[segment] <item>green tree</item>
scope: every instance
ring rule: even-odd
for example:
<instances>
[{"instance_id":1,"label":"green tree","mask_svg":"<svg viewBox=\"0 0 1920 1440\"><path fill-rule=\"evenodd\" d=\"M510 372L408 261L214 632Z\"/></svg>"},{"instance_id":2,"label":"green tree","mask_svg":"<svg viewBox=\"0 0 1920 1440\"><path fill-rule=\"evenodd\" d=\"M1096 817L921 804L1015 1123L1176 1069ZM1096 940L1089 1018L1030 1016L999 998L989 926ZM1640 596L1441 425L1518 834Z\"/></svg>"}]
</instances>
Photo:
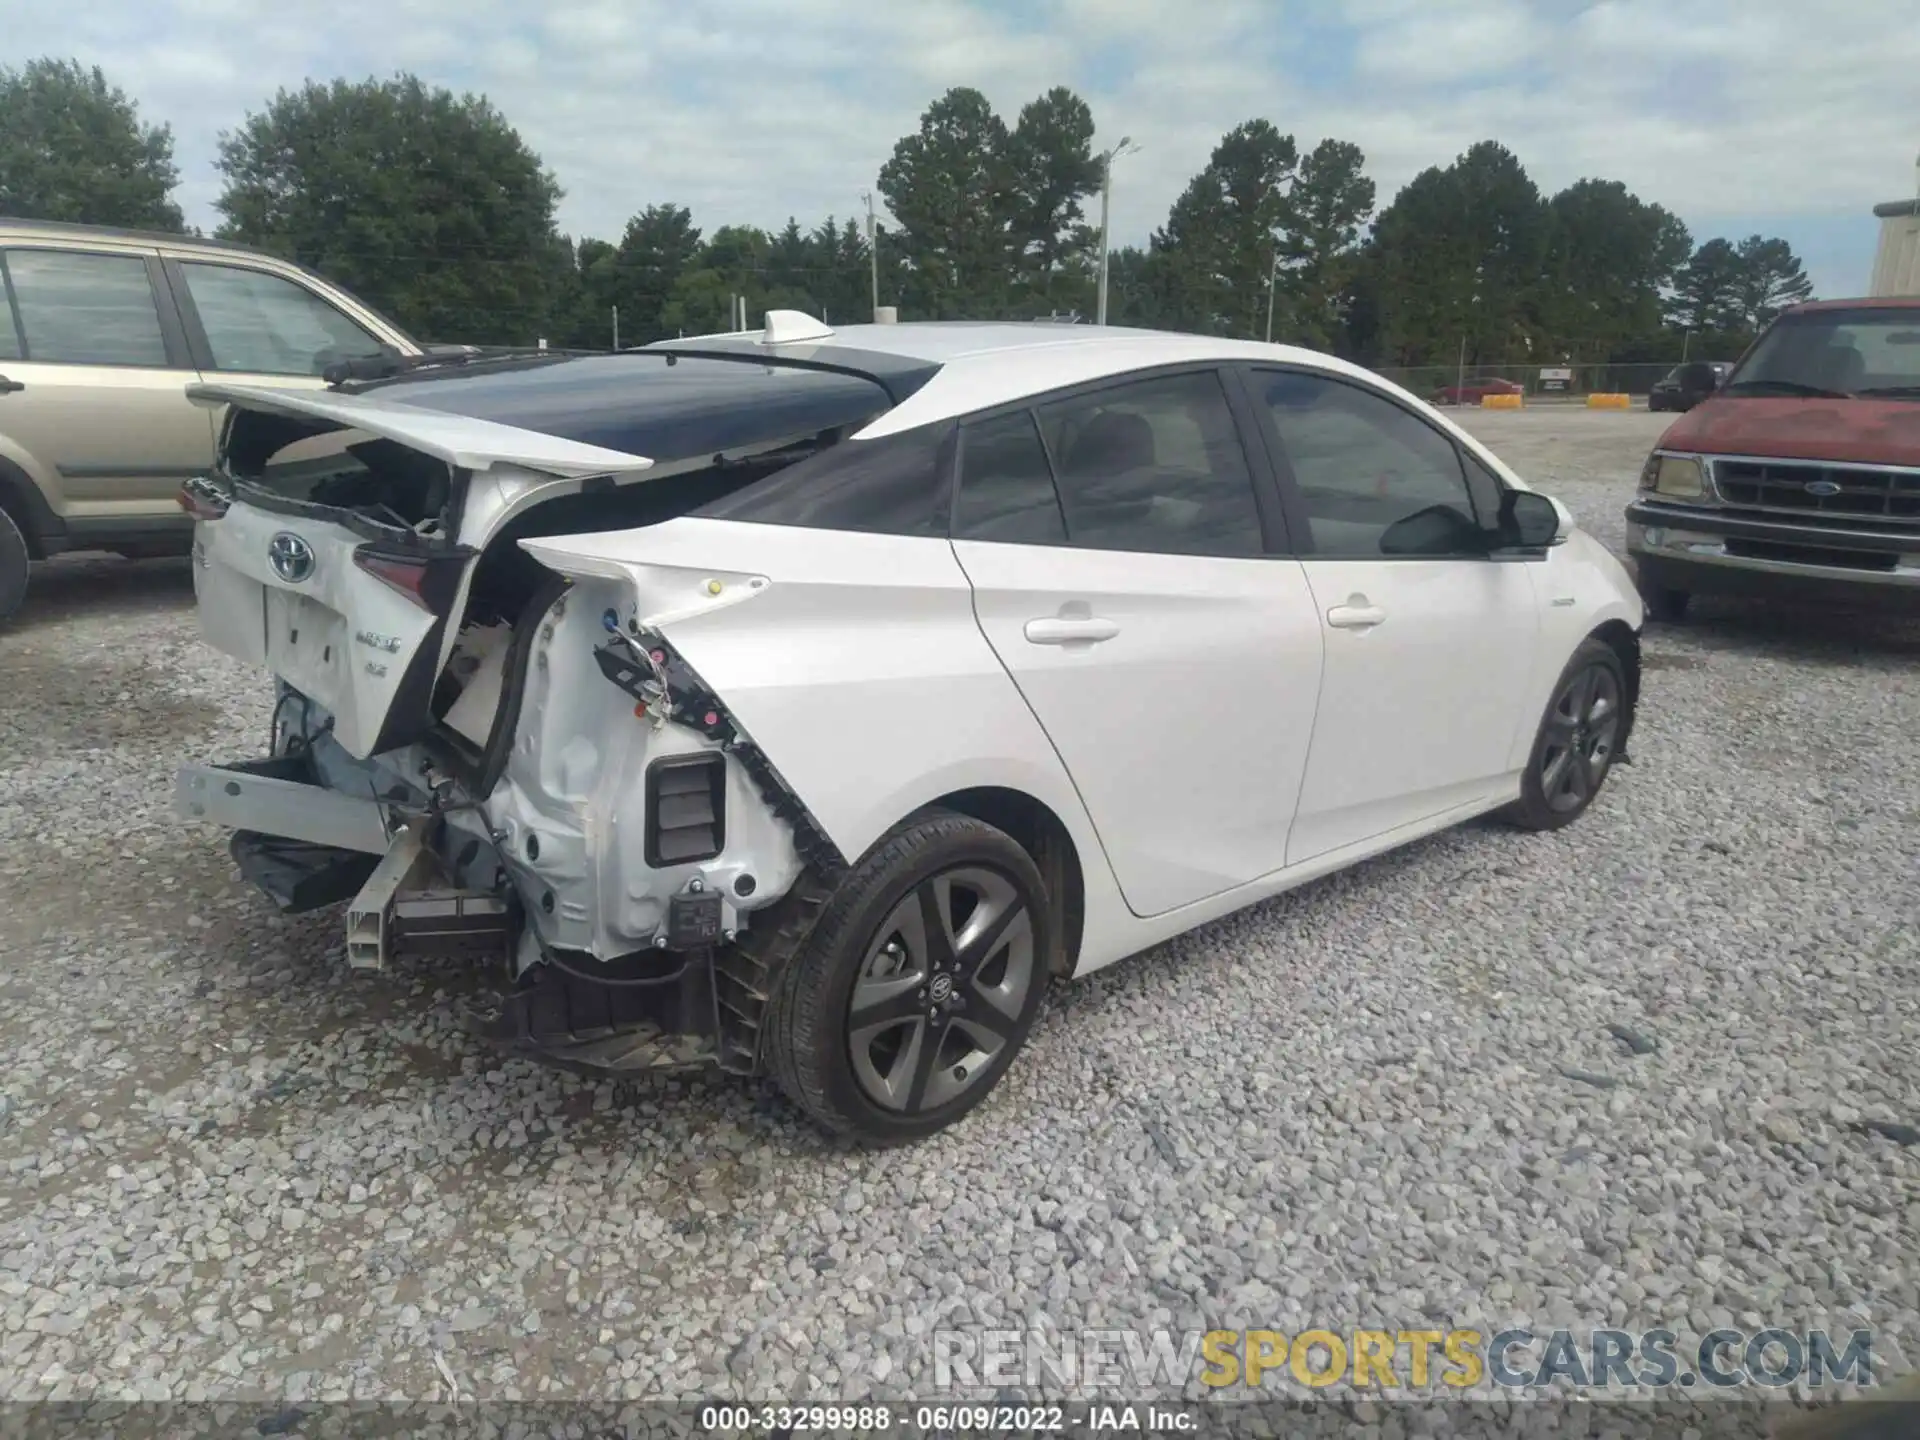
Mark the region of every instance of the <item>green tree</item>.
<instances>
[{"instance_id":1,"label":"green tree","mask_svg":"<svg viewBox=\"0 0 1920 1440\"><path fill-rule=\"evenodd\" d=\"M1255 118L1228 132L1213 150L1206 168L1193 178L1171 208L1167 222L1152 238L1157 287L1179 328L1214 334L1257 336L1263 333L1268 286L1290 219L1290 190L1298 163L1296 142L1265 120Z\"/></svg>"},{"instance_id":2,"label":"green tree","mask_svg":"<svg viewBox=\"0 0 1920 1440\"><path fill-rule=\"evenodd\" d=\"M1010 235L1009 212L1014 188L1007 127L978 90L955 87L933 103L922 116L917 133L901 138L879 173L878 186L899 226L894 238L907 270L905 302L919 315L929 318L994 318L1005 311L1014 256L1021 248Z\"/></svg>"},{"instance_id":3,"label":"green tree","mask_svg":"<svg viewBox=\"0 0 1920 1440\"><path fill-rule=\"evenodd\" d=\"M218 166L227 182L217 206L227 219L220 233L313 266L387 311L417 336L434 341L529 343L546 331L556 294L554 209L561 189L509 123L483 96L457 95L404 74L388 81L309 83L297 91L280 91L266 109L220 139Z\"/></svg>"},{"instance_id":4,"label":"green tree","mask_svg":"<svg viewBox=\"0 0 1920 1440\"><path fill-rule=\"evenodd\" d=\"M667 320L667 308L682 277L699 263L703 241L687 207L668 203L652 204L629 219L613 260L609 303L620 306L622 345L637 345L672 336L678 327Z\"/></svg>"},{"instance_id":5,"label":"green tree","mask_svg":"<svg viewBox=\"0 0 1920 1440\"><path fill-rule=\"evenodd\" d=\"M109 85L100 67L85 68L76 61L40 58L15 70L0 66L0 215L173 231L183 229L183 214L169 196L178 181L170 126L141 124L134 102L119 88Z\"/></svg>"},{"instance_id":6,"label":"green tree","mask_svg":"<svg viewBox=\"0 0 1920 1440\"><path fill-rule=\"evenodd\" d=\"M1492 363L1524 358L1544 335L1539 314L1544 297L1543 267L1549 250L1546 204L1514 155L1495 142L1483 140L1442 170L1434 167L1416 176L1380 217L1374 230L1376 301L1386 350L1396 363L1408 365L1452 361L1464 342L1471 363Z\"/></svg>"},{"instance_id":7,"label":"green tree","mask_svg":"<svg viewBox=\"0 0 1920 1440\"><path fill-rule=\"evenodd\" d=\"M1551 334L1550 348L1571 358L1609 359L1618 348L1659 332L1663 294L1692 253L1692 242L1684 224L1664 208L1638 200L1621 182L1584 179L1553 196L1548 205L1550 255L1540 316Z\"/></svg>"},{"instance_id":8,"label":"green tree","mask_svg":"<svg viewBox=\"0 0 1920 1440\"><path fill-rule=\"evenodd\" d=\"M1032 310L1068 309L1091 302L1099 236L1085 221L1085 201L1100 189L1102 168L1092 149L1095 125L1089 105L1069 88L1057 87L1024 106L1008 139L1008 225L1015 269L1013 280Z\"/></svg>"},{"instance_id":9,"label":"green tree","mask_svg":"<svg viewBox=\"0 0 1920 1440\"><path fill-rule=\"evenodd\" d=\"M1346 290L1357 272L1362 231L1374 208L1375 184L1364 173L1364 154L1351 142L1325 139L1303 158L1289 192L1281 249L1282 265L1276 308L1283 317L1274 336L1319 349L1332 349L1343 328Z\"/></svg>"},{"instance_id":10,"label":"green tree","mask_svg":"<svg viewBox=\"0 0 1920 1440\"><path fill-rule=\"evenodd\" d=\"M1713 238L1699 245L1676 278L1670 309L1672 324L1683 330L1697 333L1740 330L1743 326L1741 287L1743 282L1742 263L1734 244L1723 238Z\"/></svg>"},{"instance_id":11,"label":"green tree","mask_svg":"<svg viewBox=\"0 0 1920 1440\"><path fill-rule=\"evenodd\" d=\"M1737 245L1738 277L1731 302L1745 330L1755 333L1786 308L1812 297L1812 286L1801 263L1786 241L1754 234Z\"/></svg>"}]
</instances>

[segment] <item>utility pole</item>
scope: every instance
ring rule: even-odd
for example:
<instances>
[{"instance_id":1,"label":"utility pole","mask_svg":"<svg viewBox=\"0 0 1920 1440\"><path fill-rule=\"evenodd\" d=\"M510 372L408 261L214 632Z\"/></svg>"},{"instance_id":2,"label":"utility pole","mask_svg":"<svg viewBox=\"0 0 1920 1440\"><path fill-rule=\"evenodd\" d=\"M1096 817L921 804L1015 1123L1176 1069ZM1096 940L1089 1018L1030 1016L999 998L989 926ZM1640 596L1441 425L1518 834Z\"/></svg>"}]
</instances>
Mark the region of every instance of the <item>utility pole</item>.
<instances>
[{"instance_id":1,"label":"utility pole","mask_svg":"<svg viewBox=\"0 0 1920 1440\"><path fill-rule=\"evenodd\" d=\"M619 351L619 330L618 307L616 305L611 307L612 331L612 350Z\"/></svg>"},{"instance_id":2,"label":"utility pole","mask_svg":"<svg viewBox=\"0 0 1920 1440\"><path fill-rule=\"evenodd\" d=\"M1100 157L1103 171L1097 301L1095 324L1103 326L1107 323L1110 258L1110 210L1112 161L1119 156L1137 151L1139 147L1132 145L1130 138L1123 136L1117 145L1104 152Z\"/></svg>"},{"instance_id":3,"label":"utility pole","mask_svg":"<svg viewBox=\"0 0 1920 1440\"><path fill-rule=\"evenodd\" d=\"M1277 289L1277 272L1280 257L1276 248L1271 264L1269 282L1269 296L1266 319L1265 342L1272 344L1275 296Z\"/></svg>"},{"instance_id":4,"label":"utility pole","mask_svg":"<svg viewBox=\"0 0 1920 1440\"><path fill-rule=\"evenodd\" d=\"M862 193L867 207L867 234L869 246L871 285L871 307L876 316L879 309L879 299L877 241L877 229L873 192L868 191Z\"/></svg>"}]
</instances>

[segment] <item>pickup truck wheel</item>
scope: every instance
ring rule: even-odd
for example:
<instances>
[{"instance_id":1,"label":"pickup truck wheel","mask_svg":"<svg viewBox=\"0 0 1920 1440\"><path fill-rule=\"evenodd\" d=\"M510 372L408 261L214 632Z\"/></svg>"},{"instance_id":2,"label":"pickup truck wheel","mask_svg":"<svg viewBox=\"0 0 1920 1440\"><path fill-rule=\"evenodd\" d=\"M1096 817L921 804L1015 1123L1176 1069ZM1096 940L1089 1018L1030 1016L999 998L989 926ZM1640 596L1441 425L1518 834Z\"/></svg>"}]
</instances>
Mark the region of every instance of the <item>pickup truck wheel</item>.
<instances>
[{"instance_id":1,"label":"pickup truck wheel","mask_svg":"<svg viewBox=\"0 0 1920 1440\"><path fill-rule=\"evenodd\" d=\"M1646 587L1640 592L1648 617L1660 623L1677 624L1685 619L1692 597L1690 592L1662 587Z\"/></svg>"},{"instance_id":2,"label":"pickup truck wheel","mask_svg":"<svg viewBox=\"0 0 1920 1440\"><path fill-rule=\"evenodd\" d=\"M1521 798L1500 812L1500 817L1521 828L1538 831L1559 829L1581 816L1597 795L1617 755L1623 732L1627 688L1622 664L1612 648L1598 640L1582 641L1557 682L1523 775Z\"/></svg>"},{"instance_id":3,"label":"pickup truck wheel","mask_svg":"<svg viewBox=\"0 0 1920 1440\"><path fill-rule=\"evenodd\" d=\"M919 1138L951 1125L984 1099L1024 1044L1045 995L1055 921L1043 881L1029 855L1005 833L965 815L929 810L891 832L850 871L829 902L809 939L777 983L768 1024L768 1056L773 1076L791 1099L826 1129L886 1145Z\"/></svg>"},{"instance_id":4,"label":"pickup truck wheel","mask_svg":"<svg viewBox=\"0 0 1920 1440\"><path fill-rule=\"evenodd\" d=\"M12 618L22 605L27 591L29 579L30 553L25 537L12 517L5 509L0 509L0 625Z\"/></svg>"}]
</instances>

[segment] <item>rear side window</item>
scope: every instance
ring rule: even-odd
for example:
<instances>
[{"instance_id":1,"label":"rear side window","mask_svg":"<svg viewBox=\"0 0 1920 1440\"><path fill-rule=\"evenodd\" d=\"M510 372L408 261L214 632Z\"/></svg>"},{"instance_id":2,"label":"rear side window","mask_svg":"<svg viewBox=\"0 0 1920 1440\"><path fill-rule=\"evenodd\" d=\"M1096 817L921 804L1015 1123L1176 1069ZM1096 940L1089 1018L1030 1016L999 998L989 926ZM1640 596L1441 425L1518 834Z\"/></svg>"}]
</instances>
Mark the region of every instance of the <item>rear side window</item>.
<instances>
[{"instance_id":1,"label":"rear side window","mask_svg":"<svg viewBox=\"0 0 1920 1440\"><path fill-rule=\"evenodd\" d=\"M1249 463L1218 373L1210 371L1148 379L1056 402L1039 410L1039 421L1053 462L1072 544L1086 548L1232 557L1262 555L1265 547Z\"/></svg>"},{"instance_id":2,"label":"rear side window","mask_svg":"<svg viewBox=\"0 0 1920 1440\"><path fill-rule=\"evenodd\" d=\"M4 257L20 325L25 357L32 362L164 367L168 359L146 261L136 256L27 250L10 250Z\"/></svg>"},{"instance_id":3,"label":"rear side window","mask_svg":"<svg viewBox=\"0 0 1920 1440\"><path fill-rule=\"evenodd\" d=\"M1008 543L1065 546L1068 535L1048 461L1034 418L1028 411L968 425L962 430L960 486L954 514L953 538Z\"/></svg>"},{"instance_id":4,"label":"rear side window","mask_svg":"<svg viewBox=\"0 0 1920 1440\"><path fill-rule=\"evenodd\" d=\"M211 350L214 368L221 371L316 376L338 360L379 353L379 341L328 302L285 278L248 268L190 261L180 267Z\"/></svg>"},{"instance_id":5,"label":"rear side window","mask_svg":"<svg viewBox=\"0 0 1920 1440\"><path fill-rule=\"evenodd\" d=\"M951 501L951 425L942 423L868 440L844 440L692 513L702 518L903 536L945 538Z\"/></svg>"}]
</instances>

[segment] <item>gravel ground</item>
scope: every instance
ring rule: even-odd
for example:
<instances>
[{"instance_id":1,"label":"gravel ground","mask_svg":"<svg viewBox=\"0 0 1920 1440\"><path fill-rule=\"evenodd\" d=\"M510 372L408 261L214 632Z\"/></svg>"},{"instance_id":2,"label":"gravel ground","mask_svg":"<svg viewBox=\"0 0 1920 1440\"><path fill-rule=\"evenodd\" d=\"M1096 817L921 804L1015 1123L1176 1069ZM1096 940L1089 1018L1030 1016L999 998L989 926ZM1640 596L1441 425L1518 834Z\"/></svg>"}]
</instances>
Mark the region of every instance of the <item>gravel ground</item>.
<instances>
[{"instance_id":1,"label":"gravel ground","mask_svg":"<svg viewBox=\"0 0 1920 1440\"><path fill-rule=\"evenodd\" d=\"M1920 626L1704 604L1686 629L1653 629L1636 765L1615 774L1594 813L1558 836L1465 827L1211 926L1058 993L1026 1056L968 1124L913 1149L871 1155L826 1143L767 1091L724 1081L601 1084L496 1059L464 1036L458 1017L480 985L453 965L349 977L334 915L280 919L232 877L221 834L174 824L167 789L176 762L256 754L268 726L263 679L198 643L184 565L76 560L48 567L0 659L0 1397L307 1398L461 1394L504 1397L930 1398L932 1328L1408 1327L1426 1323L1875 1328L1875 1356L1895 1371L1920 1358L1920 1148L1853 1127L1865 1119L1919 1124ZM1547 410L1470 418L1498 450L1610 542L1659 417ZM1655 1042L1637 1055L1609 1025Z\"/></svg>"}]
</instances>

